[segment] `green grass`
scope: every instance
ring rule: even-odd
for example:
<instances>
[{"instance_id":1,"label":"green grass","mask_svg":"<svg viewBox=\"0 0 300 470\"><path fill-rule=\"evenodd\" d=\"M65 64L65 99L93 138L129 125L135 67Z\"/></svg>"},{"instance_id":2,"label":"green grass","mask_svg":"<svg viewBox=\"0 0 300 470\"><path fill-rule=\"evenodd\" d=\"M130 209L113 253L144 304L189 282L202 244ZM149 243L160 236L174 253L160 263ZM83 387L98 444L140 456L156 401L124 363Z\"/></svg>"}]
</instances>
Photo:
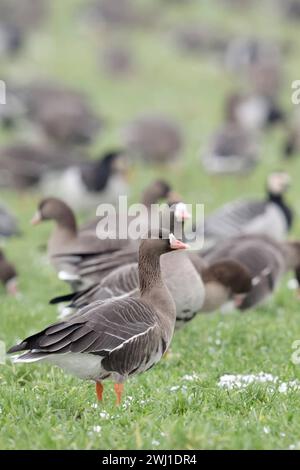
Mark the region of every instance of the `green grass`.
<instances>
[{"instance_id":1,"label":"green grass","mask_svg":"<svg viewBox=\"0 0 300 470\"><path fill-rule=\"evenodd\" d=\"M281 393L268 391L265 385L254 385L243 391L225 391L218 387L219 377L227 373L242 374L268 372L286 381L300 378L300 367L291 364L292 342L300 338L299 303L284 281L280 290L268 304L245 314L222 315L218 313L200 316L175 335L170 354L148 373L133 379L126 384L125 407L115 408L112 383L106 384L104 405L96 407L94 385L68 376L58 369L45 365L12 365L10 361L0 367L0 449L129 449L139 448L176 449L260 449L300 447L300 392ZM198 60L178 55L169 41L169 26L197 20L208 22L223 30L264 35L294 42L294 46L286 64L286 80L283 88L282 101L290 112L290 82L299 77L298 52L300 45L298 26L282 24L274 17L271 22L261 10L244 15L220 8L217 2L197 2L182 6L164 7L155 30L138 30L118 34L132 44L136 54L138 66L137 76L116 82L102 75L97 64L97 56L103 43L111 41L111 36L89 31L77 24L75 7L79 0L53 0L51 20L44 30L35 34L25 53L16 62L0 64L6 76L23 79L39 76L59 78L88 92L95 107L107 119L107 127L92 151L92 155L112 144L119 144L121 126L137 114L146 110L160 110L174 115L183 126L185 135L185 147L180 165L169 170L135 166L132 200L136 200L142 188L156 176L166 176L184 196L187 203L204 202L208 212L226 201L241 195L263 196L265 176L273 169L284 168L293 176L294 184L289 195L295 209L299 213L300 188L298 181L300 171L298 158L289 163L281 161L281 150L284 134L282 129L272 131L264 137L261 164L252 176L240 178L213 178L205 175L199 163L199 150L221 119L222 101L227 91L238 85L238 79L225 74L218 63L209 59ZM39 194L14 194L6 191L1 197L19 216L24 234L22 238L12 240L5 246L10 259L16 263L20 274L21 299L11 299L1 294L0 339L8 346L56 320L56 310L47 304L50 298L68 290L57 279L47 260L42 248L51 229L50 224L33 229L28 224L39 198ZM183 377L194 372L198 375L195 381L185 381ZM4 142L16 136L0 135L0 141ZM299 221L292 235L299 236ZM146 0L137 3L157 4ZM170 390L179 385L176 393Z\"/></svg>"}]
</instances>

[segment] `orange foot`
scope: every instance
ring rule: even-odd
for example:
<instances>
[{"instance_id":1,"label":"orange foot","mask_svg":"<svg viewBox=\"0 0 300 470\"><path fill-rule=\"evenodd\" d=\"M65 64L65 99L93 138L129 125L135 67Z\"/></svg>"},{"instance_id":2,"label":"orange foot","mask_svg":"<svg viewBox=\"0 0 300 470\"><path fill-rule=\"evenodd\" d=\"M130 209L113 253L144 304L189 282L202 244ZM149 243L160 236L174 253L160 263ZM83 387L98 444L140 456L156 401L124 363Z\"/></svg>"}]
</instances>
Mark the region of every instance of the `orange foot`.
<instances>
[{"instance_id":1,"label":"orange foot","mask_svg":"<svg viewBox=\"0 0 300 470\"><path fill-rule=\"evenodd\" d=\"M96 389L97 399L102 402L103 400L103 392L104 388L101 382L96 382Z\"/></svg>"},{"instance_id":2,"label":"orange foot","mask_svg":"<svg viewBox=\"0 0 300 470\"><path fill-rule=\"evenodd\" d=\"M124 391L124 384L120 384L116 383L114 384L114 388L117 398L116 404L119 405L121 404L123 389Z\"/></svg>"}]
</instances>

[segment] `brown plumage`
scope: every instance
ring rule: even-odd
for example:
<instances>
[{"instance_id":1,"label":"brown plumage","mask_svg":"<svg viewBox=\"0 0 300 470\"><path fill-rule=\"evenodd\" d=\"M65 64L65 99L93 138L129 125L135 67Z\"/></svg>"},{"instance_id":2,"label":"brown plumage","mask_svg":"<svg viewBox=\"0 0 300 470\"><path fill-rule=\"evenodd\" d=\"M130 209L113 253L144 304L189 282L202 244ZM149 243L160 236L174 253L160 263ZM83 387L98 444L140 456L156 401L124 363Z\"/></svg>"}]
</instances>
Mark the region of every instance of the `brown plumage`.
<instances>
[{"instance_id":1,"label":"brown plumage","mask_svg":"<svg viewBox=\"0 0 300 470\"><path fill-rule=\"evenodd\" d=\"M17 286L17 273L15 268L13 264L7 260L3 251L4 250L0 250L0 280L4 286L8 294L12 295L16 295L18 291Z\"/></svg>"},{"instance_id":2,"label":"brown plumage","mask_svg":"<svg viewBox=\"0 0 300 470\"><path fill-rule=\"evenodd\" d=\"M113 300L105 302L95 302L83 309L66 321L55 324L26 339L20 344L11 348L8 352L30 351L18 357L17 362L30 362L45 359L67 370L81 378L93 380L99 383L108 378L112 378L117 384L121 384L131 375L146 371L159 361L169 345L173 334L176 316L174 302L162 279L160 269L160 255L174 249L186 248L184 244L170 236L169 238L148 239L141 242L139 253L139 271L140 297L136 299ZM165 237L166 233L160 232L158 237ZM102 390L102 385L98 386L97 391ZM118 392L118 402L121 397ZM120 393L120 386L116 389Z\"/></svg>"}]
</instances>

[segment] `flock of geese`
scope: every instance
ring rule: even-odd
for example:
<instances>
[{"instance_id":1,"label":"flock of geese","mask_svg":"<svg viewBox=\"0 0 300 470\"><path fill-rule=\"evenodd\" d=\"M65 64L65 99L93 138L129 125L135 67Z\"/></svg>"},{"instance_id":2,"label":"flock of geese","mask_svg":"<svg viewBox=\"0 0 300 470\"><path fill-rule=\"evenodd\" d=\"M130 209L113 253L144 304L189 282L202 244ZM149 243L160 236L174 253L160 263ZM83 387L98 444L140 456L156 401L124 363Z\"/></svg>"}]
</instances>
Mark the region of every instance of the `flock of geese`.
<instances>
[{"instance_id":1,"label":"flock of geese","mask_svg":"<svg viewBox=\"0 0 300 470\"><path fill-rule=\"evenodd\" d=\"M159 362L170 346L175 329L181 328L198 314L236 309L246 311L267 301L276 291L285 273L292 271L300 286L300 240L288 241L287 236L294 223L294 213L285 198L291 179L285 172L277 171L267 177L265 199L238 199L226 204L205 218L205 222L191 227L191 217L183 197L166 180L155 180L141 193L140 202L150 211L153 204L165 202L165 213L154 228L147 213L142 221L142 236L138 239L117 237L118 229L107 238L98 235L99 217L78 224L75 213L93 211L103 203L117 204L119 196L129 195L128 173L131 161L141 161L145 165L172 165L179 160L184 144L184 133L175 118L149 111L134 118L121 129L121 145L91 159L90 148L108 125L106 119L97 112L85 94L54 80L34 80L24 83L7 79L7 105L0 107L0 126L12 139L0 146L0 187L16 191L37 190L42 197L31 223L53 222L54 227L47 245L48 258L59 279L68 286L64 295L50 299L50 303L58 306L58 321L10 348L16 362L50 362L80 378L95 381L98 400L103 399L103 382L107 379L114 380L118 405L121 401L125 381L133 375L144 372ZM285 57L293 52L293 45L262 38L231 35L202 24L185 24L170 31L170 44L178 53L197 58L208 56L217 61L226 72L240 78L244 85L228 94L223 105L223 121L202 150L200 158L204 170L211 174L238 174L251 172L259 161L261 136L273 126L282 126L285 132L282 153L288 159L300 151L300 120L297 114L291 119L281 105L280 94L283 82ZM135 62L125 42L113 44L110 40L116 30L154 27L157 33L166 26L155 8L141 9L131 0L95 0L80 11L80 20L97 34L101 29L110 44L103 52L102 64L115 80L133 72ZM50 1L44 0L21 0L0 0L0 57L15 58L20 54L32 34L46 19ZM9 294L17 295L17 271L1 250L0 255L0 278ZM0 235L5 238L21 235L16 217L0 205ZM300 18L300 0L269 0L286 19L296 21ZM219 0L235 7L246 8L257 0ZM188 245L191 233L204 234L204 246ZM175 237L178 228L184 229L182 237ZM133 216L125 214L128 223L135 220Z\"/></svg>"},{"instance_id":2,"label":"flock of geese","mask_svg":"<svg viewBox=\"0 0 300 470\"><path fill-rule=\"evenodd\" d=\"M73 211L67 203L60 198L48 197L41 200L31 224L53 221L54 228L48 242L48 257L60 280L68 284L71 290L64 295L51 299L50 304L60 304L58 321L10 348L16 362L48 361L81 378L95 381L98 400L102 400L104 379L114 380L117 403L120 403L124 382L131 376L148 370L158 362L169 348L174 332L200 313L209 313L220 309L226 311L234 309L243 311L264 303L277 289L284 274L292 270L300 284L300 241L287 241L286 236L294 220L293 213L284 198L290 181L285 172L274 172L267 179L267 192L265 200L237 200L222 207L208 217L203 228L208 241L201 250L187 244L190 215L182 198L164 180L155 180L142 194L141 199L148 208L154 203L164 200L168 203L162 207L165 214L154 227L148 215L143 222L143 236L139 239L121 239L116 235L108 238L96 236L97 219L89 220L79 227ZM184 227L182 239L174 237L177 227ZM0 269L5 273L7 264L3 257ZM6 289L13 290L10 279ZM12 272L13 281L16 275Z\"/></svg>"}]
</instances>

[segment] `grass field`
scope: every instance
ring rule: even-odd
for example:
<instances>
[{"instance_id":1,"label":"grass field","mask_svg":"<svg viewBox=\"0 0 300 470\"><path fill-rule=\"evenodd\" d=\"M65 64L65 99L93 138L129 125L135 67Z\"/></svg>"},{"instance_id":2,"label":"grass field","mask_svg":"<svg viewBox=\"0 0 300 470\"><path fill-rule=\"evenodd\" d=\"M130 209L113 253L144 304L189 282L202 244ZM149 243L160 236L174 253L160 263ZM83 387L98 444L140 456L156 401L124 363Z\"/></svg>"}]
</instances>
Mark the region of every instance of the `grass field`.
<instances>
[{"instance_id":1,"label":"grass field","mask_svg":"<svg viewBox=\"0 0 300 470\"><path fill-rule=\"evenodd\" d=\"M46 365L12 365L9 359L0 368L0 449L9 449L241 449L300 448L300 391L280 387L279 383L300 379L300 367L291 362L292 343L300 337L299 301L284 280L280 290L268 304L247 313L200 315L184 329L175 335L169 355L149 372L128 382L123 406L115 408L112 384L106 384L104 405L97 405L93 385L68 376L59 370ZM103 34L98 35L79 25L76 10L79 0L52 0L52 15L46 28L34 35L25 53L17 61L1 64L1 74L21 79L55 77L84 90L90 95L95 107L107 120L107 128L96 144L92 154L119 143L121 126L137 114L146 110L156 110L170 113L182 124L185 134L185 145L181 164L173 168L159 169L136 166L133 170L132 200L136 200L142 189L154 176L165 176L184 196L188 203L203 202L207 212L227 201L242 195L263 196L265 176L273 169L285 168L294 179L289 198L298 216L300 196L300 161L282 162L281 150L284 134L283 129L272 130L264 138L261 164L252 176L239 178L212 178L205 175L199 163L199 150L221 119L222 101L226 93L238 84L237 78L227 75L216 61L179 56L172 46L168 32L172 25L198 20L213 24L216 28L240 33L261 35L292 41L294 45L286 65L286 79L282 95L282 104L291 112L291 81L299 78L299 25L281 24L277 17L269 17L262 8L246 14L221 9L217 1L177 3L165 2L157 30L136 30L118 34L131 43L137 56L138 72L132 78L114 81L101 75L97 62L97 52L110 37ZM39 194L13 194L5 191L0 198L11 206L20 218L23 236L7 242L6 251L17 266L20 276L21 298L13 299L1 294L0 339L8 346L56 320L56 309L47 303L51 297L67 291L66 287L58 281L42 249L51 230L51 223L33 229L29 224L39 198ZM261 372L270 373L281 381L273 386L266 384L253 384L245 389L225 390L218 385L220 377L226 374L257 374ZM6 142L16 136L0 135L0 142ZM293 235L300 235L300 225L297 219ZM139 3L155 4L159 0L145 1Z\"/></svg>"}]
</instances>

